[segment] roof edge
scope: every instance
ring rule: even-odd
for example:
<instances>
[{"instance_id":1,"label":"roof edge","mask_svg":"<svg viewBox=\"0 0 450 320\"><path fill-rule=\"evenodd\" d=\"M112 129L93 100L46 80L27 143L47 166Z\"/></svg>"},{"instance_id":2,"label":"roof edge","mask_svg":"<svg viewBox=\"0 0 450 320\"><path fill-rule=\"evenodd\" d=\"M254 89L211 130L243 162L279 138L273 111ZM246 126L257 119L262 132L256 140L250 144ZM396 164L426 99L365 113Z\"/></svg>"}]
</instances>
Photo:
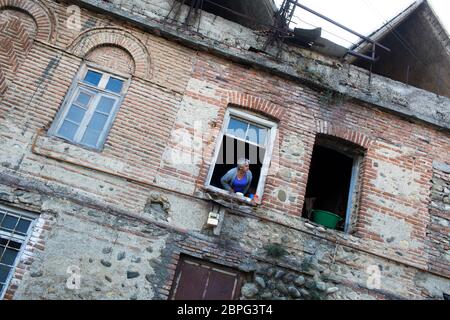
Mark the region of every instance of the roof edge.
<instances>
[{"instance_id":1,"label":"roof edge","mask_svg":"<svg viewBox=\"0 0 450 320\"><path fill-rule=\"evenodd\" d=\"M390 32L409 17L413 13L423 4L429 5L426 0L417 0L409 6L379 28L366 37L369 38L376 42L378 42L383 38ZM361 53L369 49L372 44L363 39L349 49ZM351 64L359 58L352 56L348 60ZM436 14L433 12L434 16Z\"/></svg>"}]
</instances>

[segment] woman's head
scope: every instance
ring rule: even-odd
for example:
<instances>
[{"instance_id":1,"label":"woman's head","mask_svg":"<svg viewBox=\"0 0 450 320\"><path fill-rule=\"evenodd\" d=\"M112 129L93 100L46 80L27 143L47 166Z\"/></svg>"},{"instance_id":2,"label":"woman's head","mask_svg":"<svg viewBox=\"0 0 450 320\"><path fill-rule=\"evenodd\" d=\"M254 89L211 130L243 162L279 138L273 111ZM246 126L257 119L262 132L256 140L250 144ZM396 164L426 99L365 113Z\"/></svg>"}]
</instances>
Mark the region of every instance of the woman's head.
<instances>
[{"instance_id":1,"label":"woman's head","mask_svg":"<svg viewBox=\"0 0 450 320\"><path fill-rule=\"evenodd\" d=\"M241 171L247 172L249 169L250 160L243 158L242 158L238 160L237 165L238 170L243 170Z\"/></svg>"}]
</instances>

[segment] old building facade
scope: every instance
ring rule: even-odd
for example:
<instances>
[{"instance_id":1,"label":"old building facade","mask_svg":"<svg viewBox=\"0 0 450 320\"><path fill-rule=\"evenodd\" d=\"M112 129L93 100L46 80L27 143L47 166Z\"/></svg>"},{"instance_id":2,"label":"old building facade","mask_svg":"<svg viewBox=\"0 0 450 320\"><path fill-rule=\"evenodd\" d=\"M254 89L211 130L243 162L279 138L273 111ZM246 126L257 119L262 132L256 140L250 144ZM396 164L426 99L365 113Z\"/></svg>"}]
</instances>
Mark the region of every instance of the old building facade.
<instances>
[{"instance_id":1,"label":"old building facade","mask_svg":"<svg viewBox=\"0 0 450 320\"><path fill-rule=\"evenodd\" d=\"M450 293L449 213L450 209L450 99L379 75L370 75L365 69L304 49L288 45L279 60L273 57L274 48L259 52L266 40L264 33L206 11L191 21L191 27L182 25L190 6L181 6L176 16L171 1L106 1L0 0L0 235L2 251L0 289L3 299L170 299L174 298L267 299L442 299L444 293ZM248 148L257 148L260 158L251 163L254 179L252 192L259 197L251 204L219 189L217 181L224 172L219 160L225 151L224 141L240 142ZM321 191L326 196L336 191L336 200L325 199L340 210L342 220L337 230L327 229L309 220L308 207ZM229 134L233 125L256 130L258 136ZM218 226L207 225L211 212L218 216ZM328 181L325 171L338 179ZM312 180L317 174L319 186ZM341 187L332 181L344 181Z\"/></svg>"}]
</instances>

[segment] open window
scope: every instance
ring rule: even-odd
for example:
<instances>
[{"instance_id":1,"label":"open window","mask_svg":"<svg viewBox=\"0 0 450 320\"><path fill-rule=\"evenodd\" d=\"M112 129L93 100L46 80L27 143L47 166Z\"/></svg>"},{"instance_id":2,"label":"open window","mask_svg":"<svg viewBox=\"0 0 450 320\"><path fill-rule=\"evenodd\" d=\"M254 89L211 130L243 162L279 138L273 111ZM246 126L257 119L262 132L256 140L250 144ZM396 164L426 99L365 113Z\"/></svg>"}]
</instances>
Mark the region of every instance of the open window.
<instances>
[{"instance_id":1,"label":"open window","mask_svg":"<svg viewBox=\"0 0 450 320\"><path fill-rule=\"evenodd\" d=\"M356 193L358 181L359 169L364 151L357 146L349 142L329 136L319 135L316 140L313 151L306 190L305 201L302 214L303 217L322 224L313 211L318 210L332 213L339 216L336 229L341 231L348 232L355 217L352 214L357 204L357 197Z\"/></svg>"},{"instance_id":2,"label":"open window","mask_svg":"<svg viewBox=\"0 0 450 320\"><path fill-rule=\"evenodd\" d=\"M271 157L272 150L276 133L277 124L260 116L232 108L228 108L225 117L223 126L217 142L214 158L207 178L206 185L218 191L226 192L221 183L221 179L229 170L237 167L237 160L244 158L250 161L249 169L253 177L250 187L246 195L248 196L252 194L256 195L261 199Z\"/></svg>"}]
</instances>

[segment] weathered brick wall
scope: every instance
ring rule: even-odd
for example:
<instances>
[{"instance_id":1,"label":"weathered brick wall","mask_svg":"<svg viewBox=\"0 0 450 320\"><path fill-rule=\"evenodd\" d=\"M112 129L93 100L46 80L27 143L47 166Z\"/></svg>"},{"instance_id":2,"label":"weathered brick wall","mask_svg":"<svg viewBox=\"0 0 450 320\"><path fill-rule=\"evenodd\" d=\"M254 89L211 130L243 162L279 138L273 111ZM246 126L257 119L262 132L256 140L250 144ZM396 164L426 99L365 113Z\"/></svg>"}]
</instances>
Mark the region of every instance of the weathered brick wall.
<instances>
[{"instance_id":1,"label":"weathered brick wall","mask_svg":"<svg viewBox=\"0 0 450 320\"><path fill-rule=\"evenodd\" d=\"M327 93L202 52L198 52L116 21L109 17L81 10L81 30L73 30L67 27L67 5L52 1L36 2L30 14L39 15L36 39L11 81L11 86L0 100L0 145L0 164L4 177L12 175L51 186L63 186L88 198L132 213L141 218L154 218L153 213L144 211L151 191L158 187L169 199L171 206L164 221L172 227L201 231L211 206L204 196L203 188L226 109L230 105L268 116L279 123L275 147L261 205L252 212L264 220L250 223L234 216L223 235L244 251L236 253L237 259L250 255L258 256L263 245L269 240L280 241L277 236L291 231L294 243L289 245L292 252L303 252L306 244L295 239L307 238L313 242L322 239L325 252L334 252L333 242L352 250L352 258L342 259L342 269L356 268L359 274L356 278L340 273L337 277L340 284L354 289L355 282L364 286L366 266L380 264L397 270L384 294L411 298L438 297L438 288L448 287L448 276L438 271L449 264L436 256L436 249L430 249L428 235L435 228L436 214L429 210L433 160L448 164L449 134L427 124L409 121L396 115L386 113L356 100L344 100L341 104L323 98ZM355 143L366 151L360 174L358 209L354 212L355 226L352 236L332 231L324 232L307 224L300 217L315 137L319 133L338 137ZM102 152L94 152L47 135L48 131L84 58L131 75L131 82ZM63 250L76 250L71 259L75 260L84 255L76 245L77 241L64 241L68 227L62 221L71 219L60 208L53 211L61 218L54 229L56 241L42 253L50 265L58 251L57 243L63 240ZM52 269L44 282L33 282L28 275L24 286L50 286L53 271L62 279L64 271ZM197 160L193 163L180 164L170 161L173 153ZM421 292L415 278L419 273L428 290ZM58 290L50 295L42 292L43 297L71 296ZM191 138L180 145L180 135L183 131L191 134ZM444 232L433 233L435 240L445 244ZM87 220L76 218L75 225L81 230ZM138 293L136 297L153 297L151 291ZM97 238L97 231L93 230L81 236ZM151 283L166 280L167 275L153 278ZM423 272L429 269L440 274L442 278ZM50 201L52 206L58 204L60 194ZM364 258L358 263L353 258L359 255ZM340 297L352 297L351 291L347 292ZM25 288L18 298L26 298ZM92 278L104 277L100 271ZM368 290L376 298L380 293ZM395 281L402 283L402 289L395 285ZM125 230L122 237L134 232ZM266 228L278 231L265 233ZM278 197L282 191L287 197Z\"/></svg>"},{"instance_id":2,"label":"weathered brick wall","mask_svg":"<svg viewBox=\"0 0 450 320\"><path fill-rule=\"evenodd\" d=\"M398 141L398 137L420 135L438 137L433 129L409 123L390 115L379 113L360 105L350 102L340 105L324 105L317 94L305 88L299 88L292 84L255 71L224 63L207 55L200 55L193 76L195 82L209 89L202 95L202 88L196 88L195 95L190 94L190 99L199 101L206 108L204 101L212 101L211 94L215 88L217 98L223 90L240 91L247 93L258 92L260 97L266 99L287 110L282 118L279 133L280 151L279 170L269 172L262 207L271 211L286 212L296 215L300 214L309 166L309 161L316 133L323 132L341 137L367 148L366 161L362 174L363 184L357 230L357 235L412 254L416 259L422 263L425 229L428 222L428 189L430 185L432 159L440 154L440 150L448 150L449 143L444 141L438 146L416 139ZM296 201L281 202L275 195L281 187ZM297 156L293 157L285 154L290 152L288 142L296 139ZM211 147L205 150L206 159L212 159L214 142ZM205 163L202 169L203 177L198 180L202 184L210 163ZM226 106L223 102L217 113L222 115ZM284 170L288 170L292 178L283 176ZM398 234L398 226L405 230L405 234ZM216 137L217 130L210 135ZM222 124L219 117L218 128Z\"/></svg>"},{"instance_id":3,"label":"weathered brick wall","mask_svg":"<svg viewBox=\"0 0 450 320\"><path fill-rule=\"evenodd\" d=\"M91 202L83 202L67 192L65 200L54 196L70 189L66 187L59 188L55 194L29 192L14 188L1 187L0 200L28 210L33 209L41 214L4 299L113 299L167 299L173 284L176 268L182 254L241 270L245 276L242 294L244 298L277 299L359 299L440 298L440 290L445 290L445 283L440 282L438 277L361 251L354 248L323 239L324 233L310 230L299 237L298 230L260 221L227 215L224 232L220 241L208 234L194 234L186 230L174 228L167 224L156 224L152 221L109 209L97 207ZM382 288L366 288L369 275L365 268L374 266L380 271ZM284 257L274 257L267 253L267 243L280 243L287 251ZM74 274L80 277L76 288L66 285Z\"/></svg>"},{"instance_id":4,"label":"weathered brick wall","mask_svg":"<svg viewBox=\"0 0 450 320\"><path fill-rule=\"evenodd\" d=\"M134 62L132 57L129 53L122 49L117 47L109 46L105 46L101 47L98 47L92 51L87 55L86 59L95 63L99 65L124 74L133 74L135 69Z\"/></svg>"},{"instance_id":5,"label":"weathered brick wall","mask_svg":"<svg viewBox=\"0 0 450 320\"><path fill-rule=\"evenodd\" d=\"M14 77L14 75L30 50L35 36L37 27L33 20L33 18L29 15L17 10L3 10L0 19L0 43L2 44L0 47L0 88L1 86L0 93L4 92L6 87L8 86L7 81L11 81Z\"/></svg>"},{"instance_id":6,"label":"weathered brick wall","mask_svg":"<svg viewBox=\"0 0 450 320\"><path fill-rule=\"evenodd\" d=\"M7 85L6 78L2 69L0 69L0 95L1 95L6 91L7 87Z\"/></svg>"}]
</instances>

